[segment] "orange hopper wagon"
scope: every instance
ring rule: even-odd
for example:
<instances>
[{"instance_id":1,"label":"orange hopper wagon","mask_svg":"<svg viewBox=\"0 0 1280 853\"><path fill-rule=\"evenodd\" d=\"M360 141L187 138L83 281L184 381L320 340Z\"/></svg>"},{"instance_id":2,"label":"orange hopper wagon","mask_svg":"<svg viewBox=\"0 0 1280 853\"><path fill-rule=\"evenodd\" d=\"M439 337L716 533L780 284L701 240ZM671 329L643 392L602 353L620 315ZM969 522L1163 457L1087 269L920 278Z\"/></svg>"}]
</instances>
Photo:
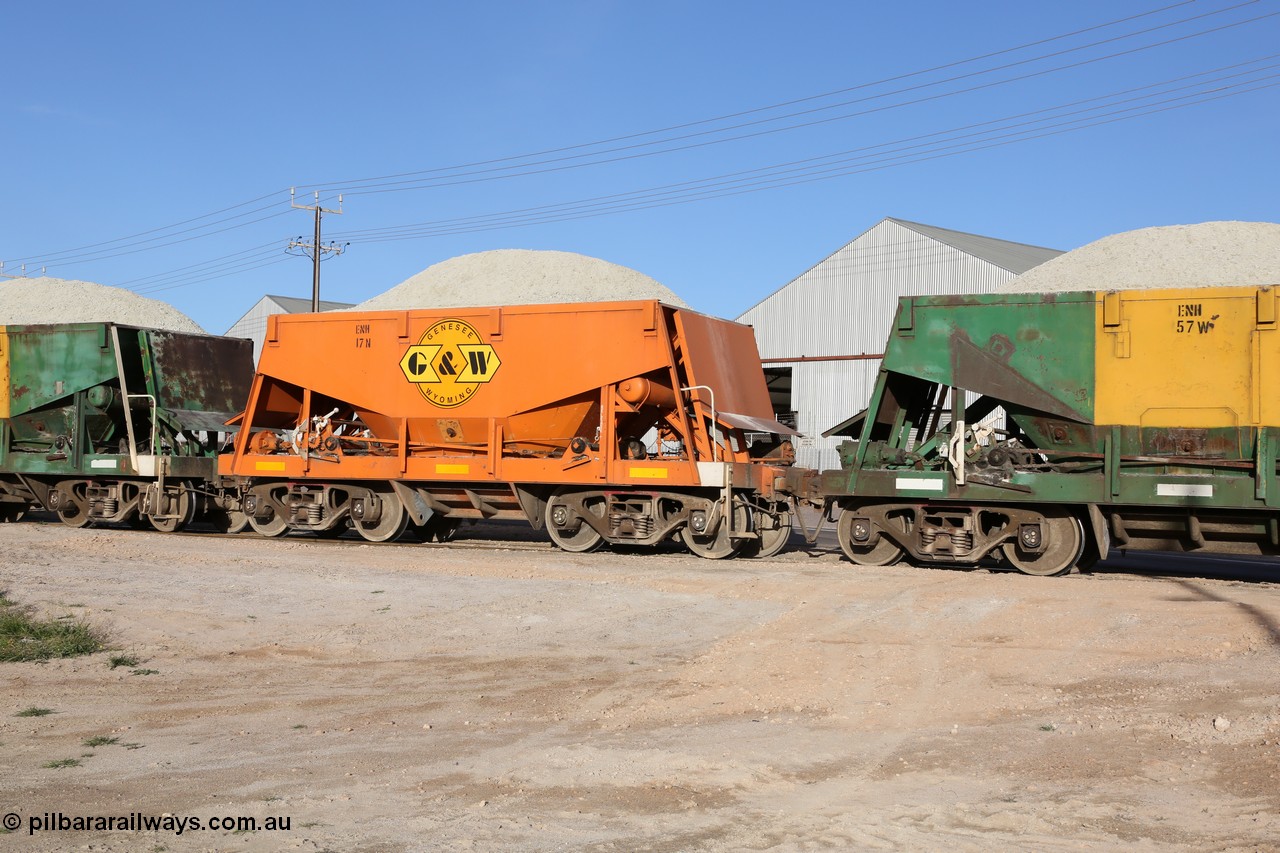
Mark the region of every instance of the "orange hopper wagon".
<instances>
[{"instance_id":1,"label":"orange hopper wagon","mask_svg":"<svg viewBox=\"0 0 1280 853\"><path fill-rule=\"evenodd\" d=\"M368 541L391 541L412 525L423 539L447 540L463 519L526 519L566 551L589 551L605 543L653 545L676 536L694 553L715 558L742 553L769 555L781 550L792 530L791 504L776 488L794 459L789 428L775 421L751 328L654 301L285 315L269 318L266 341L233 452L222 458L220 471L242 483L242 510L255 530L269 536L299 530L337 536L351 526Z\"/></svg>"}]
</instances>

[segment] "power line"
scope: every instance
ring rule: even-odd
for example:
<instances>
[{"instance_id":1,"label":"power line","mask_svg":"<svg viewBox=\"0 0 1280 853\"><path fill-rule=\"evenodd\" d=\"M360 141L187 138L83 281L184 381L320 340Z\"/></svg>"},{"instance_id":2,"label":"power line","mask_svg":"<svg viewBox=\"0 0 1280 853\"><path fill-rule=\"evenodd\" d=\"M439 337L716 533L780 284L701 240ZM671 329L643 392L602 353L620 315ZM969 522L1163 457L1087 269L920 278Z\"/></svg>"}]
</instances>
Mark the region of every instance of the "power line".
<instances>
[{"instance_id":1,"label":"power line","mask_svg":"<svg viewBox=\"0 0 1280 853\"><path fill-rule=\"evenodd\" d=\"M124 242L145 236L169 230L256 203L284 192L280 190L257 198L170 225L151 229L115 239L59 251L35 255L14 259L20 261L42 258L52 261L66 261L63 256ZM247 215L267 209L275 205L269 205L241 215ZM230 221L231 218L219 221ZM188 233L185 231L176 233Z\"/></svg>"},{"instance_id":2,"label":"power line","mask_svg":"<svg viewBox=\"0 0 1280 853\"><path fill-rule=\"evenodd\" d=\"M419 228L427 229L520 217L532 214L557 211L567 207L590 207L642 195L694 190L730 178L758 175L763 172L788 170L792 167L829 161L842 156L884 148L890 148L888 153L913 147L905 144L936 137L952 135L992 125L1004 124L1039 114L1055 112L1089 103L1109 101L1123 95L1168 85L1174 83L1272 59L1280 54L1274 54L1267 57L1131 89L982 122L893 141L866 146L811 158L651 188L499 213L487 214L378 229L344 232L341 237L359 242L370 242L369 238ZM1203 81L1193 85L1202 86L1247 74L1255 74L1276 66L1270 65L1233 75L1227 75ZM1185 86L1127 100L1140 100L1192 87ZM1089 110L1101 109L1124 101L1108 104L1100 103ZM439 233L469 233L451 228Z\"/></svg>"},{"instance_id":3,"label":"power line","mask_svg":"<svg viewBox=\"0 0 1280 853\"><path fill-rule=\"evenodd\" d=\"M168 273L150 277L152 280L143 284L133 284L130 288L140 293L155 292L172 289L211 280L233 274L249 271L271 265L279 261L288 260L288 256L281 249L278 241L272 241L268 250L258 250L244 256L217 262L207 262L180 274ZM131 286L128 282L117 286Z\"/></svg>"},{"instance_id":4,"label":"power line","mask_svg":"<svg viewBox=\"0 0 1280 853\"><path fill-rule=\"evenodd\" d=\"M726 121L746 116L770 111L917 77L1047 44L1164 12L1197 1L1183 0L1151 11L1106 22L1077 30L968 58L827 92L663 128L617 136L591 142L559 147L530 153L425 170L419 170L375 177L308 185L315 186L354 188L358 185L372 182L486 166L594 147ZM1249 0L1211 14L1216 14L1261 1Z\"/></svg>"},{"instance_id":5,"label":"power line","mask_svg":"<svg viewBox=\"0 0 1280 853\"><path fill-rule=\"evenodd\" d=\"M624 203L602 210L574 215L551 215L471 227L442 228L432 231L353 241L361 243L372 243L486 232L511 228L579 220L602 216L740 195L887 169L897 166L914 164L1046 137L1195 105L1250 92L1273 88L1280 83L1272 83L1229 94L1217 95L1186 104L1153 109L1130 116L1109 119L1048 132L1020 134L1022 138L968 147L962 150L918 156L903 155L883 159L864 166L837 171L815 177L791 180L759 181L720 192L697 191L674 199L656 200L651 203Z\"/></svg>"},{"instance_id":6,"label":"power line","mask_svg":"<svg viewBox=\"0 0 1280 853\"><path fill-rule=\"evenodd\" d=\"M198 268L221 264L251 253L260 253L266 248L278 249L278 241L275 240L210 260L195 263L164 272L118 282L116 286L124 287L130 285L142 284L188 271L192 271Z\"/></svg>"},{"instance_id":7,"label":"power line","mask_svg":"<svg viewBox=\"0 0 1280 853\"><path fill-rule=\"evenodd\" d=\"M1010 124L1016 120L1093 103L1098 106L1073 111L1078 115L1261 72L1278 66L1273 64L1139 97L1114 101L1121 96L1154 89L1189 80L1261 63L1280 55L1271 55L1154 83L991 120L796 161L663 186L507 212L342 233L339 237L361 243L429 238L575 220L741 194L830 179L1006 145L1189 106L1221 98L1203 98L1208 92L1198 92L1162 103L1198 97L1202 100L1157 109L1157 103L1112 112L1131 113L1101 122L1094 115L1088 124L1079 124L1085 119L1062 120L1073 113ZM1003 137L976 140L960 150L953 144L908 154L921 140L943 137L939 142L949 142L1004 131ZM846 157L845 162L868 159L866 153L882 149L877 160L836 170L837 157L862 153L863 157ZM186 283L198 283L220 276L202 276ZM985 126L991 130L958 135ZM1019 126L1028 126L1026 130L1008 133ZM1052 119L1058 125L1042 125ZM1245 94L1253 89L1226 94ZM157 290L186 285L174 284ZM808 169L794 168L808 163Z\"/></svg>"},{"instance_id":8,"label":"power line","mask_svg":"<svg viewBox=\"0 0 1280 853\"><path fill-rule=\"evenodd\" d=\"M1204 92L1191 97L1200 98L1192 103L1145 108L1143 112L1127 116L1097 117L1087 123L1071 122L1077 126L1053 129L1031 134L1020 134L1020 139L987 141L983 144L950 151L940 149L911 156L900 156L825 175L810 176L784 181L759 182L758 186L742 185L729 190L712 194L706 192L680 199L655 200L649 203L637 203L595 212L542 218L521 222L510 222L477 227L440 230L434 233L407 234L357 241L371 243L415 239L498 230L557 222L571 221L638 210L650 209L716 198L720 198L797 185L935 160L1089 128L1208 102L1239 94L1273 88L1280 86L1280 82L1258 85L1240 92L1205 96ZM259 266L271 265L278 261L273 261Z\"/></svg>"},{"instance_id":9,"label":"power line","mask_svg":"<svg viewBox=\"0 0 1280 853\"><path fill-rule=\"evenodd\" d=\"M714 123L773 110L924 75L1033 48L1156 15L1190 4L1196 0L1183 0L1145 12L1124 17L1008 48L866 83L757 108L667 127L598 141L494 160L401 174L343 182L344 186L370 183L392 177L452 171L500 162L513 162L543 155L592 147ZM214 224L219 224L276 207L279 202L215 222L138 242L138 238L156 235L254 204L284 192L280 190L245 202L185 220L175 224L147 230L129 236L60 251L14 259L18 261L33 260L39 258L64 264L97 261L133 253L122 249L142 251L174 245L170 237L202 230ZM1161 26L1171 26L1211 15L1224 13L1261 0L1251 0ZM108 253L76 254L109 247L115 246ZM228 229L217 229L197 236L210 236ZM306 187L321 186L307 183ZM1034 58L1022 62L1038 61ZM248 224L262 220L257 218Z\"/></svg>"},{"instance_id":10,"label":"power line","mask_svg":"<svg viewBox=\"0 0 1280 853\"><path fill-rule=\"evenodd\" d=\"M135 289L135 292L142 294L159 292L171 290L212 281L232 275L264 269L271 266L291 260L291 257L281 252L273 253L273 259L260 262L251 263L246 262L242 267L229 269L215 274L195 278L185 281L146 288Z\"/></svg>"},{"instance_id":11,"label":"power line","mask_svg":"<svg viewBox=\"0 0 1280 853\"><path fill-rule=\"evenodd\" d=\"M717 139L580 163L546 169L535 169L531 167L576 161L696 139L877 100L989 74L1135 37L1254 4L1260 0L1249 0L1234 6L1131 33L998 66L821 107L653 141L502 167L459 172L432 178L374 183L360 181L329 185L333 190L342 189L348 196L450 186L478 181L460 181L454 179L488 175L492 179L542 174L590 165L597 165L670 153L753 138L925 103L1076 68L1196 38L1280 15L1276 12L1109 54L988 83L831 117Z\"/></svg>"},{"instance_id":12,"label":"power line","mask_svg":"<svg viewBox=\"0 0 1280 853\"><path fill-rule=\"evenodd\" d=\"M80 264L120 257L132 255L160 248L183 244L217 234L224 233L272 219L288 213L288 208L272 214L203 233L199 235L157 242L165 238L156 238L145 242L154 244L131 248L121 247L120 251L105 251L101 253L61 260L61 265ZM272 205L255 210L255 213L276 206Z\"/></svg>"}]
</instances>

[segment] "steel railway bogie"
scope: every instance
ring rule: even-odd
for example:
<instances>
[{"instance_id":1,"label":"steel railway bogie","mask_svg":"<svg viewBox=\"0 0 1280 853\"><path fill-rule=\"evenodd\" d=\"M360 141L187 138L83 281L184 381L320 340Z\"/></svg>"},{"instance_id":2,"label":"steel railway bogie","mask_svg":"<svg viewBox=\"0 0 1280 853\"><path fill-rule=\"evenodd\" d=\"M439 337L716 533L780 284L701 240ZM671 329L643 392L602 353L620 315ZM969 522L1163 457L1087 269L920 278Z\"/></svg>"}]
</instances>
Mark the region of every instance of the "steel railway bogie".
<instances>
[{"instance_id":1,"label":"steel railway bogie","mask_svg":"<svg viewBox=\"0 0 1280 853\"><path fill-rule=\"evenodd\" d=\"M919 565L976 565L985 561L1004 561L1024 573L1042 575L1064 574L1080 563L1086 541L1079 517L1069 508L1006 505L1002 506L884 502L876 503L852 503L841 507L837 529L841 548L852 562L866 566L890 565L906 556Z\"/></svg>"}]
</instances>

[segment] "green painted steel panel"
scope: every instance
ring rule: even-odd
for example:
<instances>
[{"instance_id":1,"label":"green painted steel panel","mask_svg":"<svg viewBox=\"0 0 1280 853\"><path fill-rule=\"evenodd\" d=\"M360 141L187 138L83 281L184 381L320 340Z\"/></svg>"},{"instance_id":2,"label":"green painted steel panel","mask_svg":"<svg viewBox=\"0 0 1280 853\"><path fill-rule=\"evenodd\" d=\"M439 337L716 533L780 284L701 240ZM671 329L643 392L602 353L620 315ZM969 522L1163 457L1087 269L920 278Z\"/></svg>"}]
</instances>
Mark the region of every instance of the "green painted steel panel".
<instances>
[{"instance_id":1,"label":"green painted steel panel","mask_svg":"<svg viewBox=\"0 0 1280 853\"><path fill-rule=\"evenodd\" d=\"M114 352L110 339L109 328L106 324L71 324L52 326L7 326L9 349L10 416L17 416L69 398L76 393L114 379L117 373Z\"/></svg>"},{"instance_id":2,"label":"green painted steel panel","mask_svg":"<svg viewBox=\"0 0 1280 853\"><path fill-rule=\"evenodd\" d=\"M827 496L877 500L947 502L1000 505L1035 504L1097 504L1105 506L1263 510L1268 509L1266 500L1255 495L1255 479L1250 471L1238 470L1196 474L1126 470L1119 475L1119 495L1110 495L1105 475L1102 471L1083 473L1017 473L1005 487L970 481L963 487L957 486L952 472L903 469L864 468L859 473L856 492L848 489L847 472L826 472L819 486Z\"/></svg>"},{"instance_id":3,"label":"green painted steel panel","mask_svg":"<svg viewBox=\"0 0 1280 853\"><path fill-rule=\"evenodd\" d=\"M991 294L956 296L907 297L902 300L882 364L883 369L970 390L1085 423L1093 422L1094 402L1096 296L1092 291L1056 294Z\"/></svg>"}]
</instances>

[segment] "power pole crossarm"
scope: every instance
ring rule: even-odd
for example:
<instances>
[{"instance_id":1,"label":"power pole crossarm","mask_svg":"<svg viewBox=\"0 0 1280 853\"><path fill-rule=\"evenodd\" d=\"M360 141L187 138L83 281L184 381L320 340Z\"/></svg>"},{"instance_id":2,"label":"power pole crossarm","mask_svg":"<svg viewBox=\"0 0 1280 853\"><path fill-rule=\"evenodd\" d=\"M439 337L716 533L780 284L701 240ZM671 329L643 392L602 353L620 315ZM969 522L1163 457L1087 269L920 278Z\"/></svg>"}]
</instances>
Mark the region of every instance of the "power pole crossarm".
<instances>
[{"instance_id":1,"label":"power pole crossarm","mask_svg":"<svg viewBox=\"0 0 1280 853\"><path fill-rule=\"evenodd\" d=\"M314 234L312 242L304 242L301 237L288 243L288 249L300 248L313 260L312 313L319 312L320 274L320 261L325 254L340 255L349 244L339 245L333 242L327 245L321 244L321 221L323 213L342 214L342 196L338 195L338 209L328 209L321 206L318 192L314 194L315 202L312 206L296 203L295 189L291 187L291 207L297 209L312 210L314 214Z\"/></svg>"}]
</instances>

